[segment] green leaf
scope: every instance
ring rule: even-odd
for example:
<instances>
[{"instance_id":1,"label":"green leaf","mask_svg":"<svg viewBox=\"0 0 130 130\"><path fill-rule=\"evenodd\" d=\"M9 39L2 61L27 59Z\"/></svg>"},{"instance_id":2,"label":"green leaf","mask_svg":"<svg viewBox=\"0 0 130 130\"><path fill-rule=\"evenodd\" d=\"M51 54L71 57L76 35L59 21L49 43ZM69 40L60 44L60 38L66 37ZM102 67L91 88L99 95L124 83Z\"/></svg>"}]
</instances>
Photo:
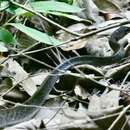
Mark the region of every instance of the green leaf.
<instances>
[{"instance_id":1,"label":"green leaf","mask_svg":"<svg viewBox=\"0 0 130 130\"><path fill-rule=\"evenodd\" d=\"M42 1L38 2L32 2L31 5L33 9L34 7L34 10L41 12L45 11L43 10L47 11L51 11L64 12L74 13L81 12L81 8L80 8L76 6L70 5L63 2L49 1Z\"/></svg>"},{"instance_id":2,"label":"green leaf","mask_svg":"<svg viewBox=\"0 0 130 130\"><path fill-rule=\"evenodd\" d=\"M7 46L6 48L5 45L3 42L0 42L0 52L8 52Z\"/></svg>"},{"instance_id":3,"label":"green leaf","mask_svg":"<svg viewBox=\"0 0 130 130\"><path fill-rule=\"evenodd\" d=\"M73 0L56 0L60 2L64 2L70 4L70 5L73 4Z\"/></svg>"},{"instance_id":4,"label":"green leaf","mask_svg":"<svg viewBox=\"0 0 130 130\"><path fill-rule=\"evenodd\" d=\"M67 4L63 2L49 1L41 1L39 2L33 2L27 5L26 6L26 7L35 11L44 13L48 13L48 11L53 11L54 13L54 11L58 12L73 13L77 13L82 11L82 9L76 6ZM27 11L24 10L20 8L19 8L15 10L16 14L17 15L21 15L27 12Z\"/></svg>"},{"instance_id":5,"label":"green leaf","mask_svg":"<svg viewBox=\"0 0 130 130\"><path fill-rule=\"evenodd\" d=\"M0 11L2 11L8 8L9 6L9 2L7 1L0 1Z\"/></svg>"},{"instance_id":6,"label":"green leaf","mask_svg":"<svg viewBox=\"0 0 130 130\"><path fill-rule=\"evenodd\" d=\"M114 13L112 12L116 12L120 11L120 7L113 2L108 0L96 0L94 1L97 7L102 11L112 13L110 12Z\"/></svg>"},{"instance_id":7,"label":"green leaf","mask_svg":"<svg viewBox=\"0 0 130 130\"><path fill-rule=\"evenodd\" d=\"M58 0L56 1L63 2L67 3L71 5L73 2L73 0Z\"/></svg>"},{"instance_id":8,"label":"green leaf","mask_svg":"<svg viewBox=\"0 0 130 130\"><path fill-rule=\"evenodd\" d=\"M50 36L49 36L45 33L43 33L39 31L32 28L26 26L19 23L12 23L8 24L13 26L22 32L36 40L40 42L45 43L51 45L59 45L63 43L61 42Z\"/></svg>"},{"instance_id":9,"label":"green leaf","mask_svg":"<svg viewBox=\"0 0 130 130\"><path fill-rule=\"evenodd\" d=\"M91 23L91 21L86 19L81 18L75 15L72 15L59 12L48 12L49 14L53 14L54 15L66 17L70 19L72 19L79 22L84 22L82 21L87 22Z\"/></svg>"},{"instance_id":10,"label":"green leaf","mask_svg":"<svg viewBox=\"0 0 130 130\"><path fill-rule=\"evenodd\" d=\"M16 42L16 40L14 39L12 34L7 30L1 27L0 30L0 41L1 41L7 44L15 44Z\"/></svg>"}]
</instances>

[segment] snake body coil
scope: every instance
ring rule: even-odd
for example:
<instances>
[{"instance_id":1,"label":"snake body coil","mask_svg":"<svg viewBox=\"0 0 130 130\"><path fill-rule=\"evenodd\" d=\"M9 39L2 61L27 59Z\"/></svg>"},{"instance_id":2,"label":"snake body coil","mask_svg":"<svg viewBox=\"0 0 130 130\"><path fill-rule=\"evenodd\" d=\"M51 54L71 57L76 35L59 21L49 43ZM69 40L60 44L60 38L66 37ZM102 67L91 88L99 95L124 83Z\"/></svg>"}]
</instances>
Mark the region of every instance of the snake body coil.
<instances>
[{"instance_id":1,"label":"snake body coil","mask_svg":"<svg viewBox=\"0 0 130 130\"><path fill-rule=\"evenodd\" d=\"M76 65L85 64L89 64L97 66L101 66L111 64L117 62L119 62L124 55L124 48L120 45L118 43L119 40L123 37L130 32L130 28L125 26L123 26L121 27L112 33L111 37L109 38L109 42L111 47L114 48L113 50L117 50L117 51L113 56L107 57L100 57L84 56L71 58L67 60L63 63L58 66L57 68L52 71L51 75L48 76L42 84L38 91L28 100L25 103L25 105L42 105L45 101L48 95L53 88L55 83L59 77L58 74L61 73L57 70L65 71ZM39 108L33 107L16 106L8 109L0 110L0 128L6 127L12 125L28 120L34 116L39 110ZM116 47L118 49L115 49Z\"/></svg>"}]
</instances>

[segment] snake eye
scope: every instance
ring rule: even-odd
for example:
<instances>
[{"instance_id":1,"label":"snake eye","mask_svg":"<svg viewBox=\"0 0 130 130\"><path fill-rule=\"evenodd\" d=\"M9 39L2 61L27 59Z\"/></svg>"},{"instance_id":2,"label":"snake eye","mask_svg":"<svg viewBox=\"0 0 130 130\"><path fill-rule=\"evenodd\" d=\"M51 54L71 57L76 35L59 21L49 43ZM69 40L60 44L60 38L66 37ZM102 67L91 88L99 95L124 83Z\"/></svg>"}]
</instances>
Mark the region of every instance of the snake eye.
<instances>
[{"instance_id":1,"label":"snake eye","mask_svg":"<svg viewBox=\"0 0 130 130\"><path fill-rule=\"evenodd\" d=\"M124 30L127 32L125 33L129 33L130 31L130 27L128 27L124 26Z\"/></svg>"},{"instance_id":2,"label":"snake eye","mask_svg":"<svg viewBox=\"0 0 130 130\"><path fill-rule=\"evenodd\" d=\"M130 27L128 27L127 30L130 31Z\"/></svg>"}]
</instances>

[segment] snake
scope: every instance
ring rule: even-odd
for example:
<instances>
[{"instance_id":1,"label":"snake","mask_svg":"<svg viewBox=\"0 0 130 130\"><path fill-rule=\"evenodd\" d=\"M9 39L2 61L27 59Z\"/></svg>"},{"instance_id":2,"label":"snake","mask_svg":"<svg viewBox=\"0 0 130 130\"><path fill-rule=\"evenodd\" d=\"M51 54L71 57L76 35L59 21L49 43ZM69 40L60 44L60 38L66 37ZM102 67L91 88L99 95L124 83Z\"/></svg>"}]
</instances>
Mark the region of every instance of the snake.
<instances>
[{"instance_id":1,"label":"snake","mask_svg":"<svg viewBox=\"0 0 130 130\"><path fill-rule=\"evenodd\" d=\"M50 92L53 88L55 84L59 77L59 75L57 75L61 73L61 71L67 72L66 71L69 69L77 65L88 64L96 66L100 66L109 65L115 63L120 62L123 57L124 57L125 53L124 46L120 44L119 45L119 40L124 37L124 36L130 32L130 27L125 26L121 26L113 32L109 38L109 42L110 46L115 52L112 56L101 57L84 55L83 56L73 57L69 59L66 60L55 68L51 73L52 74L47 76L47 77L42 83L37 91L27 100L22 104L24 105L18 105L18 104L11 108L5 109L0 110L0 128L4 128L10 126L32 119L37 113L40 109L40 107L32 107L35 106L42 106L45 102ZM29 106L30 104L30 108Z\"/></svg>"}]
</instances>

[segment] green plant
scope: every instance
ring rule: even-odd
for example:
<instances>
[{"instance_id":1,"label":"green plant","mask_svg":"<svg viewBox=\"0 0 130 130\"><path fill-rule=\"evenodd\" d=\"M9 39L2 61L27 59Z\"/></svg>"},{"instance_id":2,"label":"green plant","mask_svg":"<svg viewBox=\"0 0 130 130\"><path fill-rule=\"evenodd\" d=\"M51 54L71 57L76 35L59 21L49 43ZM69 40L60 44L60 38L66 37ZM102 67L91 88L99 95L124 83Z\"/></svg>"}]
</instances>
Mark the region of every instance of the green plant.
<instances>
[{"instance_id":1,"label":"green plant","mask_svg":"<svg viewBox=\"0 0 130 130\"><path fill-rule=\"evenodd\" d=\"M63 29L63 30L67 30L67 29L52 21L47 18L46 19L47 14L56 16L60 17L64 17L75 20L80 21L82 21L91 22L80 18L75 15L73 15L73 13L77 13L81 11L82 10L78 7L71 5L70 4L72 4L72 1L65 0L61 2L53 1L37 1L25 3L25 5L19 4L12 0L3 0L1 1L0 2L0 10L9 15L10 13L10 19L9 19L4 23L3 27L8 27L6 26L10 25L14 27L22 32L40 42L51 45L59 45L63 43L50 36L45 32L45 33L40 31L35 28L31 27L28 27L25 25L27 20L31 19L33 16L32 14L39 16L37 17L41 16L45 21L49 22L54 25ZM20 21L16 21L17 18L21 18L21 20ZM41 14L39 13L43 13L43 17ZM67 31L71 33L69 30ZM67 4L68 2L69 4ZM65 2L67 3L64 3ZM16 39L15 40L16 42Z\"/></svg>"}]
</instances>

